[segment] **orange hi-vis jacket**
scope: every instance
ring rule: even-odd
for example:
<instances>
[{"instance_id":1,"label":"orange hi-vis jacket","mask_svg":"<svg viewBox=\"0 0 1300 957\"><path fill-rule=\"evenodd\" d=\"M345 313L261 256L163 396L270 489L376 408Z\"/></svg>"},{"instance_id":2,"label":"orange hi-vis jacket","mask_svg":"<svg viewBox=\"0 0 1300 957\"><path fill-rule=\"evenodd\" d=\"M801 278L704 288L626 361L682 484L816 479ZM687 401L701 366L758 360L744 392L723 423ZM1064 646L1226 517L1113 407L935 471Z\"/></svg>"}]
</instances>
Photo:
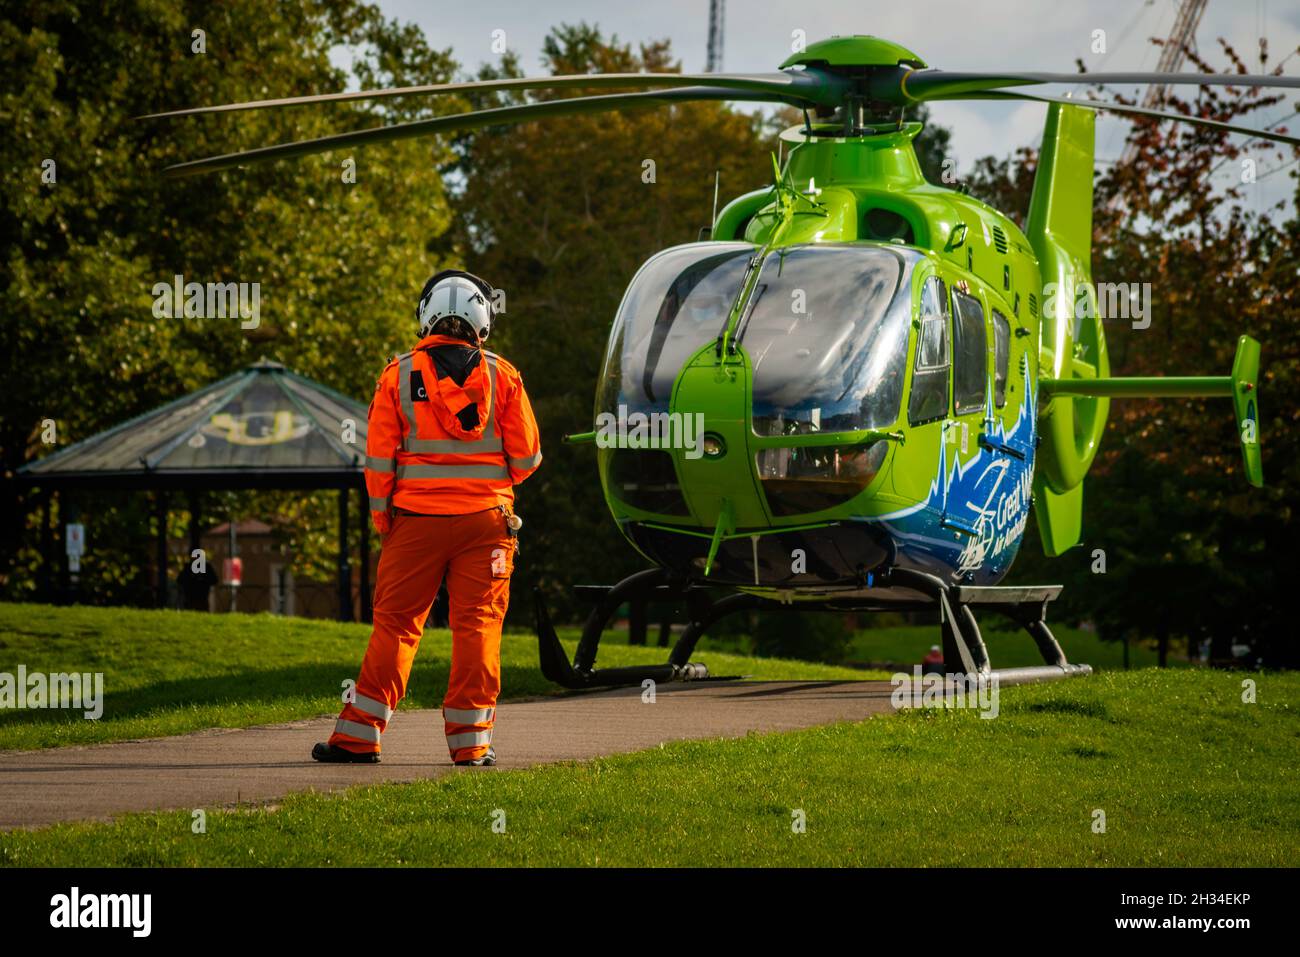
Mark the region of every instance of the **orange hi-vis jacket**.
<instances>
[{"instance_id":1,"label":"orange hi-vis jacket","mask_svg":"<svg viewBox=\"0 0 1300 957\"><path fill-rule=\"evenodd\" d=\"M378 530L386 533L392 508L433 515L460 515L513 503L514 487L536 470L542 459L538 427L518 370L505 359L453 337L433 335L421 339L415 349L392 360L379 377L369 412L365 476L372 515ZM451 354L451 365L470 368L459 385L444 361L441 371L433 349L444 359ZM448 346L478 353L477 357L447 353Z\"/></svg>"}]
</instances>

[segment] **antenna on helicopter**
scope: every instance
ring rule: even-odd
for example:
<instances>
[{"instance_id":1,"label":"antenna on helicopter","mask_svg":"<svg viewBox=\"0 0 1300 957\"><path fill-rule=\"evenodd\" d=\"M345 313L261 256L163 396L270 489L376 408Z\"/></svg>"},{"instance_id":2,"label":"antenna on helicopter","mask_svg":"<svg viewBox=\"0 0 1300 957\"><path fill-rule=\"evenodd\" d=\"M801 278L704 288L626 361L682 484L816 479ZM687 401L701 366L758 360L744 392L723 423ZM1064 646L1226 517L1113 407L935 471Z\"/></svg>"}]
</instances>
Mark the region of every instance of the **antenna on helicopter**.
<instances>
[{"instance_id":1,"label":"antenna on helicopter","mask_svg":"<svg viewBox=\"0 0 1300 957\"><path fill-rule=\"evenodd\" d=\"M713 231L717 220L720 177L720 170L715 170L715 184L712 215L707 226L701 227L698 234L697 241L703 242L712 238Z\"/></svg>"},{"instance_id":2,"label":"antenna on helicopter","mask_svg":"<svg viewBox=\"0 0 1300 957\"><path fill-rule=\"evenodd\" d=\"M712 228L712 224L716 222L717 216L719 194L720 182L720 169L715 171L715 185L712 216L710 222L710 228Z\"/></svg>"}]
</instances>

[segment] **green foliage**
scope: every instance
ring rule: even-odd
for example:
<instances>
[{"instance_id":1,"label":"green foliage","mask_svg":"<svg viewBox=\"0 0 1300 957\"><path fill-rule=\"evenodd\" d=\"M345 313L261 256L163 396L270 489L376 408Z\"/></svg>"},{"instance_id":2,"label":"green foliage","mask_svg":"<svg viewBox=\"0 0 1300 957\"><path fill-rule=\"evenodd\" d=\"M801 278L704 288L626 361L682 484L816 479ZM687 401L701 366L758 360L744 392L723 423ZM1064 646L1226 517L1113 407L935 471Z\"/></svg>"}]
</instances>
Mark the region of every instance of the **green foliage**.
<instances>
[{"instance_id":1,"label":"green foliage","mask_svg":"<svg viewBox=\"0 0 1300 957\"><path fill-rule=\"evenodd\" d=\"M352 50L356 80L369 85L447 81L455 68L448 55L431 50L418 30L383 20L376 7L349 0L285 4L269 0L219 5L149 1L127 4L46 0L6 4L0 27L0 162L6 172L0 286L7 312L0 328L0 358L6 390L0 432L0 460L5 474L49 450L38 441L43 419L56 421L60 447L174 398L264 356L363 400L385 359L411 341L411 304L439 259L429 253L429 242L448 228L450 212L435 165L448 159L447 145L423 139L356 153L356 183L343 183L343 155L333 154L176 181L161 176L164 165L195 157L373 125L429 112L430 102L238 113L167 121L138 121L141 114L187 106L341 90L349 76L331 63L330 51ZM97 495L83 498L93 559L87 568L86 591L97 600L125 599L142 554L138 537L148 527L140 496L128 502ZM237 319L155 318L153 285L181 274L188 280L261 283L261 326L243 331ZM34 534L23 532L34 503L5 484L0 536L0 591L31 594ZM295 521L290 531L306 561L330 546L331 502L308 521ZM55 161L56 183L42 183L42 162ZM280 496L270 504L291 512L300 496ZM194 53L195 28L205 30L206 52ZM250 501L235 498L228 506L242 512Z\"/></svg>"},{"instance_id":2,"label":"green foliage","mask_svg":"<svg viewBox=\"0 0 1300 957\"><path fill-rule=\"evenodd\" d=\"M834 664L844 662L853 643L854 633L845 616L839 613L784 612L757 616L753 632L753 646L756 654L765 657L792 657Z\"/></svg>"}]
</instances>

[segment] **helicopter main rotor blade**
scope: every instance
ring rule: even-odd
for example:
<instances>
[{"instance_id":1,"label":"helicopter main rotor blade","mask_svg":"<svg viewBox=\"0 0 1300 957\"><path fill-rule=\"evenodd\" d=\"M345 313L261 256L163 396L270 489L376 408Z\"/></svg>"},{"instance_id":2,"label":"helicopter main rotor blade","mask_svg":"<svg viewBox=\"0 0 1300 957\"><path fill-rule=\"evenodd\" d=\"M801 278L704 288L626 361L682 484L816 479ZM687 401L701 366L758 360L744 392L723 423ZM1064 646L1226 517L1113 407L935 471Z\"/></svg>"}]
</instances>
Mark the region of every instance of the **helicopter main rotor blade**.
<instances>
[{"instance_id":1,"label":"helicopter main rotor blade","mask_svg":"<svg viewBox=\"0 0 1300 957\"><path fill-rule=\"evenodd\" d=\"M832 106L838 103L839 85L820 74L805 71L752 74L717 74L641 73L588 74L513 78L356 91L271 99L184 109L144 115L136 119L151 119L361 100L370 100L390 97L474 92L578 88L637 88L706 86L754 92L785 92L798 93L811 102Z\"/></svg>"},{"instance_id":2,"label":"helicopter main rotor blade","mask_svg":"<svg viewBox=\"0 0 1300 957\"><path fill-rule=\"evenodd\" d=\"M174 177L219 170L241 165L328 151L341 148L402 140L440 133L527 122L541 119L636 108L651 108L675 102L716 101L798 102L798 97L774 93L705 87L686 88L626 94L568 98L518 106L497 108L348 132L305 141L292 142L176 164L165 168L165 174Z\"/></svg>"},{"instance_id":3,"label":"helicopter main rotor blade","mask_svg":"<svg viewBox=\"0 0 1300 957\"><path fill-rule=\"evenodd\" d=\"M922 101L964 93L992 92L1008 87L1043 84L1150 84L1240 86L1274 88L1300 88L1300 77L1250 74L1209 74L1154 72L1077 73L1027 73L1001 74L974 72L952 72L936 70L906 72L899 81L897 102Z\"/></svg>"},{"instance_id":4,"label":"helicopter main rotor blade","mask_svg":"<svg viewBox=\"0 0 1300 957\"><path fill-rule=\"evenodd\" d=\"M1300 138L1274 131L1242 127L1206 118L1090 99L1079 99L1004 91L990 91L982 94L959 94L933 98L937 101L966 100L1015 100L1065 104L1099 110L1178 121L1213 129L1296 146L1300 146Z\"/></svg>"}]
</instances>

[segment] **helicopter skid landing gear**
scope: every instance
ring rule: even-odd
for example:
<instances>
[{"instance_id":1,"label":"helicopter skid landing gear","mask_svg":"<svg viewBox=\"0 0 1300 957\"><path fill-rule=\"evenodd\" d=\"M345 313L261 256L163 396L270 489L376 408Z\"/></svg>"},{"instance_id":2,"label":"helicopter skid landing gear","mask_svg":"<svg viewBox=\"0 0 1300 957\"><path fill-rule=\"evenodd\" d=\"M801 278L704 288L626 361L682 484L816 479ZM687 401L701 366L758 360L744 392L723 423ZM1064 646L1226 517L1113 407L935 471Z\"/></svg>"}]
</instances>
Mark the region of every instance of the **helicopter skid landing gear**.
<instances>
[{"instance_id":1,"label":"helicopter skid landing gear","mask_svg":"<svg viewBox=\"0 0 1300 957\"><path fill-rule=\"evenodd\" d=\"M1001 684L1023 683L1083 676L1093 673L1090 665L1070 663L1046 623L1046 606L1059 595L1063 586L947 586L935 576L904 569L894 569L884 578L887 583L923 593L939 611L945 674L950 675L977 675L997 678ZM1044 665L1001 669L993 668L972 606L1000 613L1022 627L1033 638L1044 661Z\"/></svg>"},{"instance_id":2,"label":"helicopter skid landing gear","mask_svg":"<svg viewBox=\"0 0 1300 957\"><path fill-rule=\"evenodd\" d=\"M571 665L554 629L541 590L534 588L535 611L541 669L546 678L568 689L637 685L646 680L662 683L677 681L734 680L741 676L712 676L705 665L688 661L696 639L692 639L683 652L683 639L679 640L666 664L602 669L594 669L600 639L609 620L623 602L685 599L690 610L691 625L708 616L708 610L724 602L710 602L707 590L676 579L667 570L657 568L636 573L610 588L588 587L583 590L597 592L600 596L588 617ZM708 618L709 624L717 618Z\"/></svg>"},{"instance_id":3,"label":"helicopter skid landing gear","mask_svg":"<svg viewBox=\"0 0 1300 957\"><path fill-rule=\"evenodd\" d=\"M1045 622L1046 606L1060 594L1061 586L947 586L936 576L896 567L880 577L879 595L785 603L742 592L714 600L707 588L679 579L667 570L657 568L635 573L612 587L582 586L581 590L599 596L585 624L572 665L557 636L540 589L534 589L536 624L543 675L564 688L577 689L680 681L733 680L741 676L711 676L705 665L689 661L698 641L709 627L730 614L752 610L768 612L809 611L869 612L878 611L938 611L946 675L995 677L1003 684L1050 680L1091 674L1089 665L1070 663ZM623 602L684 599L690 618L664 664L603 669L594 668L599 642L606 625ZM1033 638L1045 662L1041 666L993 669L972 607L999 612L1021 626Z\"/></svg>"}]
</instances>

